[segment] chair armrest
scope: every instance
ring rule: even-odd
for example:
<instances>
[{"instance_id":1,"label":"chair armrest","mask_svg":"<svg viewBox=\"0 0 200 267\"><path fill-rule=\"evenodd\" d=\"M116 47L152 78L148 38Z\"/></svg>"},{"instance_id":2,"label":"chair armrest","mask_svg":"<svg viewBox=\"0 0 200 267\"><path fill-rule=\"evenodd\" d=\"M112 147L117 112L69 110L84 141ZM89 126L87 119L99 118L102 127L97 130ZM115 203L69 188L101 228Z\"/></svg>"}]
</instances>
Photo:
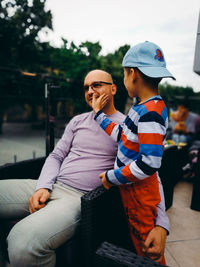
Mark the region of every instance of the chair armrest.
<instances>
[{"instance_id":1,"label":"chair armrest","mask_svg":"<svg viewBox=\"0 0 200 267\"><path fill-rule=\"evenodd\" d=\"M95 251L100 244L104 239L104 231L103 233L104 224L102 230L100 225L104 219L101 217L103 214L103 208L105 204L108 197L108 192L102 185L86 194L81 197L81 241L82 253L84 261L84 266L92 266L93 255ZM105 212L106 214L106 209Z\"/></svg>"},{"instance_id":2,"label":"chair armrest","mask_svg":"<svg viewBox=\"0 0 200 267\"><path fill-rule=\"evenodd\" d=\"M93 259L95 252L97 248L102 242L107 241L121 246L127 248L134 249L130 237L127 222L121 201L121 198L119 192L118 187L113 187L107 191L103 186L101 186L82 196L81 201L81 229L83 258L87 267L92 266Z\"/></svg>"},{"instance_id":3,"label":"chair armrest","mask_svg":"<svg viewBox=\"0 0 200 267\"><path fill-rule=\"evenodd\" d=\"M128 250L117 246L107 242L104 242L97 250L95 254L94 265L96 267L103 267L101 266L108 267L144 267L142 266L151 267L160 267L164 265L162 265L157 263L145 257L140 256Z\"/></svg>"},{"instance_id":4,"label":"chair armrest","mask_svg":"<svg viewBox=\"0 0 200 267\"><path fill-rule=\"evenodd\" d=\"M22 161L15 163L8 164L1 166L0 167L0 179L24 179L28 178L32 179L36 179L39 177L41 170L46 158L44 157L40 157L40 158Z\"/></svg>"}]
</instances>

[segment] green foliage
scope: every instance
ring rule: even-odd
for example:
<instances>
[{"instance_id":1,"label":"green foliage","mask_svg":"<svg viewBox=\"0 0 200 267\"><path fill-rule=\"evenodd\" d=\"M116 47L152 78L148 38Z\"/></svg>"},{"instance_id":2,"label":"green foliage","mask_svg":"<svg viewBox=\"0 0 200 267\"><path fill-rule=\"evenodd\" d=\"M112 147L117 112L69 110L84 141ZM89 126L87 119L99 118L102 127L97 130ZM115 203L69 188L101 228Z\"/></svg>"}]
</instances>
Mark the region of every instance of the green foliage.
<instances>
[{"instance_id":1,"label":"green foliage","mask_svg":"<svg viewBox=\"0 0 200 267\"><path fill-rule=\"evenodd\" d=\"M192 96L196 95L195 94L192 87L188 87L178 86L171 85L167 83L163 83L165 84L160 84L159 87L160 93L163 98L172 98L178 96L184 96L186 98Z\"/></svg>"},{"instance_id":2,"label":"green foliage","mask_svg":"<svg viewBox=\"0 0 200 267\"><path fill-rule=\"evenodd\" d=\"M194 112L196 113L200 113L199 101L200 97L200 93L195 93L192 87L186 86L187 87L180 86L176 86L165 83L159 85L160 94L169 108L176 109L179 103L180 104L182 102L187 102L187 104L189 108L189 110Z\"/></svg>"},{"instance_id":3,"label":"green foliage","mask_svg":"<svg viewBox=\"0 0 200 267\"><path fill-rule=\"evenodd\" d=\"M46 0L33 0L32 2L27 0L14 0L12 1L4 0L0 2L0 50L1 52L0 57L0 61L3 66L9 66L17 68L21 68L26 69L30 71L37 70L40 62L41 62L40 57L46 48L44 44L42 45L39 41L39 32L49 29L52 29L52 16L50 11L45 11L44 7L45 7Z\"/></svg>"},{"instance_id":4,"label":"green foliage","mask_svg":"<svg viewBox=\"0 0 200 267\"><path fill-rule=\"evenodd\" d=\"M85 109L84 98L84 94L82 88L85 75L92 69L102 69L112 74L114 82L118 86L118 91L115 100L116 107L123 112L127 97L127 92L123 83L123 70L121 63L125 53L130 47L128 44L120 47L115 51L106 55L101 54L102 47L98 41L94 43L87 41L78 45L63 38L63 45L59 48L53 47L47 42L42 42L39 38L41 32L45 33L52 29L52 18L51 11L46 11L45 6L47 0L14 0L10 1L6 0L0 0L0 67L7 67L11 69L17 69L29 72L42 73L46 73L51 76L59 77L70 80L70 82L64 82L53 80L54 83L61 85L53 93L54 98L60 99L63 98L71 99L71 103L76 102L77 110L81 111ZM44 100L44 84L47 80L36 77L32 77L22 76L18 71L4 72L0 71L0 97L10 96L8 103L4 101L0 108L3 109L7 106L13 105L16 101L23 101L32 105L41 104ZM175 97L183 95L189 97L196 95L191 87L187 87L173 86L166 83L159 86L162 97L167 101Z\"/></svg>"}]
</instances>

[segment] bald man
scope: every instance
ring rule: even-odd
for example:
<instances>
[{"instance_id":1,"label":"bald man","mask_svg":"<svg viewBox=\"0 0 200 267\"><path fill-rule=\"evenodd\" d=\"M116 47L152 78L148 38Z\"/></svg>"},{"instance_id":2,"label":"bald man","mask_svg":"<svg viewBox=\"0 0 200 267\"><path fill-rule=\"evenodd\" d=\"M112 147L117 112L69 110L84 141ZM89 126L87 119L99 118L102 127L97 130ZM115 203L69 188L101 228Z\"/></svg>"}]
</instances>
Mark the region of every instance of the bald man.
<instances>
[{"instance_id":1,"label":"bald man","mask_svg":"<svg viewBox=\"0 0 200 267\"><path fill-rule=\"evenodd\" d=\"M23 180L0 180L0 218L24 218L13 227L8 236L8 253L11 266L27 267L34 266L50 267L55 265L56 260L55 249L65 242L72 236L77 225L80 219L80 199L83 194L97 187L102 184L98 175L104 171L113 167L117 149L117 144L100 129L99 125L95 122L93 111L74 117L67 125L62 137L46 160L38 180L25 179ZM116 92L116 87L113 83L111 75L104 71L97 70L89 72L85 79L84 84L85 100L90 107L94 90L100 94L105 93L108 97L108 102L103 110L114 122L119 123L123 121L124 115L115 109L113 98Z\"/></svg>"},{"instance_id":2,"label":"bald man","mask_svg":"<svg viewBox=\"0 0 200 267\"><path fill-rule=\"evenodd\" d=\"M62 137L53 151L46 160L38 180L24 179L26 180L0 180L0 218L24 218L13 227L8 236L8 253L11 266L27 267L31 266L54 267L56 262L55 249L65 242L72 236L77 225L80 219L80 199L82 195L102 184L99 178L99 174L108 169L113 168L115 158L117 150L117 145L99 126L94 119L94 113L92 111L74 117L67 126ZM117 88L113 82L111 75L106 72L99 70L94 70L87 74L84 81L84 87L85 99L88 105L91 106L94 92L100 95L106 93L108 100L103 110L111 120L117 123L121 123L124 119L124 115L115 109L113 97L116 93ZM160 229L156 228L151 232L149 242L156 239L160 246L156 248L157 250L164 247L163 239L166 234Z\"/></svg>"}]
</instances>

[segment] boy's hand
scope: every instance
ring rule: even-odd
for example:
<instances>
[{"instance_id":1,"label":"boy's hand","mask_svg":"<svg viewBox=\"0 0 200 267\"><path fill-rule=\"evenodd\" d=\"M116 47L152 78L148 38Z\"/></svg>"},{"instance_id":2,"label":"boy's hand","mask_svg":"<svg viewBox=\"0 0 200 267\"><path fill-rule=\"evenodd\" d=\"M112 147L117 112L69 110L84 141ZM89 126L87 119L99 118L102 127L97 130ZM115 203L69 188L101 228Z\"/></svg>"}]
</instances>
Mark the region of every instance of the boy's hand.
<instances>
[{"instance_id":1,"label":"boy's hand","mask_svg":"<svg viewBox=\"0 0 200 267\"><path fill-rule=\"evenodd\" d=\"M99 175L100 179L102 179L102 183L104 187L104 188L108 190L109 188L113 186L113 184L109 183L106 179L105 173L107 172L104 172Z\"/></svg>"},{"instance_id":2,"label":"boy's hand","mask_svg":"<svg viewBox=\"0 0 200 267\"><path fill-rule=\"evenodd\" d=\"M143 252L151 259L159 263L161 263L164 252L166 240L167 233L165 229L159 226L155 226L150 232L147 237L143 245Z\"/></svg>"},{"instance_id":3,"label":"boy's hand","mask_svg":"<svg viewBox=\"0 0 200 267\"><path fill-rule=\"evenodd\" d=\"M104 94L100 95L96 93L93 94L92 103L92 107L94 112L96 113L104 107L108 101L108 95Z\"/></svg>"}]
</instances>

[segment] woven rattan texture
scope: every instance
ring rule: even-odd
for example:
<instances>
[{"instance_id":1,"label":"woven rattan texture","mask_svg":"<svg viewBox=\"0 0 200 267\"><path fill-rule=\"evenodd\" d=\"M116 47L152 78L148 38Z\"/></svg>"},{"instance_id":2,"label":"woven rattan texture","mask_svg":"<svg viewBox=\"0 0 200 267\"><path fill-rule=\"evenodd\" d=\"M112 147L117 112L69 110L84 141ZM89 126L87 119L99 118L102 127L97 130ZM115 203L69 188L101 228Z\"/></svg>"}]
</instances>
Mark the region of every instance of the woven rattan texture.
<instances>
[{"instance_id":1,"label":"woven rattan texture","mask_svg":"<svg viewBox=\"0 0 200 267\"><path fill-rule=\"evenodd\" d=\"M97 267L103 266L106 267L135 267L159 267L163 266L145 257L138 256L138 255L123 248L121 248L117 246L107 242L104 242L99 248L96 252L95 258L94 262L95 262L94 266Z\"/></svg>"}]
</instances>

